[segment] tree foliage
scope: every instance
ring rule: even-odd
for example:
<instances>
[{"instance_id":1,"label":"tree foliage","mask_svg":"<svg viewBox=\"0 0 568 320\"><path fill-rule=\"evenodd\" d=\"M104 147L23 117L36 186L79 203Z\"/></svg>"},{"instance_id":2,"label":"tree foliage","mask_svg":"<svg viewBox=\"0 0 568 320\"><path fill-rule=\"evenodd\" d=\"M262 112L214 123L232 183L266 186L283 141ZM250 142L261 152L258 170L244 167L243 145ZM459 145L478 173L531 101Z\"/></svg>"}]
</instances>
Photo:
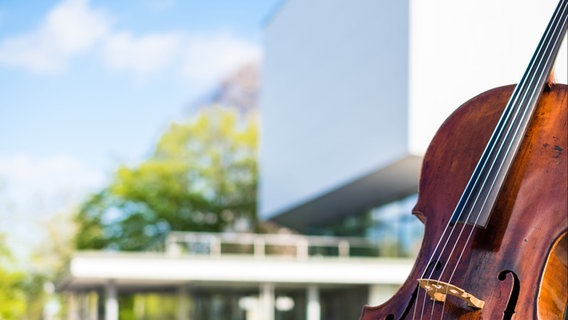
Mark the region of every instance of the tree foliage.
<instances>
[{"instance_id":1,"label":"tree foliage","mask_svg":"<svg viewBox=\"0 0 568 320\"><path fill-rule=\"evenodd\" d=\"M24 274L14 269L14 260L8 248L5 244L3 235L0 234L0 319L21 319L24 317L26 306L26 300L25 293L22 288L24 279Z\"/></svg>"},{"instance_id":2,"label":"tree foliage","mask_svg":"<svg viewBox=\"0 0 568 320\"><path fill-rule=\"evenodd\" d=\"M255 117L241 119L237 113L228 109L210 108L203 111L194 118L182 123L173 123L159 140L152 155L145 161L135 166L121 165L108 186L88 199L81 207L76 218L78 229L75 244L78 249L103 249L138 250L144 248L170 231L209 231L216 232L243 227L254 228L256 223L257 149L257 137L258 127Z\"/></svg>"}]
</instances>

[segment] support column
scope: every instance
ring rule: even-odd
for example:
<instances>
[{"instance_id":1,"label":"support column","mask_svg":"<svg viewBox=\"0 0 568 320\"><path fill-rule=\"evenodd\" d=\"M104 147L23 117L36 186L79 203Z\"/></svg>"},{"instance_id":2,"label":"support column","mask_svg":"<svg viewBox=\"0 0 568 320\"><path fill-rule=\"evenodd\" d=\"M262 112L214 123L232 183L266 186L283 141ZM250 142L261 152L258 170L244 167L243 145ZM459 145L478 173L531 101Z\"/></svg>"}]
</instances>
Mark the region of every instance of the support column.
<instances>
[{"instance_id":1,"label":"support column","mask_svg":"<svg viewBox=\"0 0 568 320\"><path fill-rule=\"evenodd\" d=\"M98 299L99 299L97 291L93 291L89 293L89 309L90 311L89 320L98 320L99 315L98 312Z\"/></svg>"},{"instance_id":2,"label":"support column","mask_svg":"<svg viewBox=\"0 0 568 320\"><path fill-rule=\"evenodd\" d=\"M189 318L189 307L187 299L188 299L187 290L187 285L183 284L178 289L178 315L177 319L180 320L188 320Z\"/></svg>"},{"instance_id":3,"label":"support column","mask_svg":"<svg viewBox=\"0 0 568 320\"><path fill-rule=\"evenodd\" d=\"M88 313L88 296L86 291L82 291L77 293L76 294L76 301L75 301L77 308L77 316L79 320L87 319Z\"/></svg>"},{"instance_id":4,"label":"support column","mask_svg":"<svg viewBox=\"0 0 568 320\"><path fill-rule=\"evenodd\" d=\"M275 320L274 295L274 284L266 283L261 285L260 292L261 310L261 315L262 315L261 319L266 320Z\"/></svg>"},{"instance_id":5,"label":"support column","mask_svg":"<svg viewBox=\"0 0 568 320\"><path fill-rule=\"evenodd\" d=\"M117 294L117 290L115 282L111 280L106 284L105 291L105 320L118 320L119 309L118 305Z\"/></svg>"},{"instance_id":6,"label":"support column","mask_svg":"<svg viewBox=\"0 0 568 320\"><path fill-rule=\"evenodd\" d=\"M307 292L307 307L306 320L321 320L321 307L319 293L319 289L317 285L308 285Z\"/></svg>"},{"instance_id":7,"label":"support column","mask_svg":"<svg viewBox=\"0 0 568 320\"><path fill-rule=\"evenodd\" d=\"M77 295L75 292L71 292L68 296L68 314L67 319L70 320L79 320L79 313L77 299Z\"/></svg>"}]
</instances>

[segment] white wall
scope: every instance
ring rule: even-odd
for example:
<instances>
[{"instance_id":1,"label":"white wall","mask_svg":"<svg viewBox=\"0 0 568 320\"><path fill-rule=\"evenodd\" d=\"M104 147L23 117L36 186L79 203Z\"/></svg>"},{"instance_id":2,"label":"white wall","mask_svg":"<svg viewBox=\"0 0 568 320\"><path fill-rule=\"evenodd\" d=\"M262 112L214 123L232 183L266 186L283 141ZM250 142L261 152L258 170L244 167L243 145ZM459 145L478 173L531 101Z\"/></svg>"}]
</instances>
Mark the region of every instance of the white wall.
<instances>
[{"instance_id":1,"label":"white wall","mask_svg":"<svg viewBox=\"0 0 568 320\"><path fill-rule=\"evenodd\" d=\"M558 0L485 0L467 1L445 0L412 0L411 10L410 79L410 148L414 153L423 154L434 133L449 114L460 105L478 94L495 87L517 83L521 78L557 4ZM566 83L566 42L558 58L557 75L560 82Z\"/></svg>"},{"instance_id":2,"label":"white wall","mask_svg":"<svg viewBox=\"0 0 568 320\"><path fill-rule=\"evenodd\" d=\"M266 26L262 103L262 126L260 160L260 213L263 218L268 218L361 177L408 154L422 155L436 130L447 116L462 103L480 93L494 87L518 82L524 71L556 5L557 0L478 0L474 1L438 0L389 1L385 0L284 0L283 5ZM557 73L561 81L566 82L566 44L561 51Z\"/></svg>"},{"instance_id":3,"label":"white wall","mask_svg":"<svg viewBox=\"0 0 568 320\"><path fill-rule=\"evenodd\" d=\"M262 104L262 126L260 160L260 212L265 218L361 176L390 162L407 152L407 111L408 9L405 1L360 0L356 2L335 0L289 1L285 2L266 27Z\"/></svg>"}]
</instances>

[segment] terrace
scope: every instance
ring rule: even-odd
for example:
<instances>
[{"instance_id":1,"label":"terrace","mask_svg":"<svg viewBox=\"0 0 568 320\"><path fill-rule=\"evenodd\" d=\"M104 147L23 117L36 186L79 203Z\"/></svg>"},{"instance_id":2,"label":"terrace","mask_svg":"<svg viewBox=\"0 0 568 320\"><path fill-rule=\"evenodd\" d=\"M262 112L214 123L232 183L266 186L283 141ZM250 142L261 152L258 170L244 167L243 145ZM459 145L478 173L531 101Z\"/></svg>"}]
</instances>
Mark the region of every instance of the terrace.
<instances>
[{"instance_id":1,"label":"terrace","mask_svg":"<svg viewBox=\"0 0 568 320\"><path fill-rule=\"evenodd\" d=\"M194 295L212 290L237 292L235 312L243 315L239 318L247 320L259 319L274 320L278 313L305 306L304 310L295 310L306 320L322 319L322 308L321 293L327 290L362 289L366 294L363 303L377 304L385 300L404 281L412 266L412 260L380 257L377 244L361 238L316 237L293 234L234 234L173 232L146 252L110 252L100 251L78 252L72 257L65 275L58 284L58 290L68 294L71 308L70 319L118 319L118 295L146 292L161 292L175 295L177 300L177 319L193 319L193 315L200 313L199 308L210 308L189 303ZM296 300L287 296L296 294Z\"/></svg>"}]
</instances>

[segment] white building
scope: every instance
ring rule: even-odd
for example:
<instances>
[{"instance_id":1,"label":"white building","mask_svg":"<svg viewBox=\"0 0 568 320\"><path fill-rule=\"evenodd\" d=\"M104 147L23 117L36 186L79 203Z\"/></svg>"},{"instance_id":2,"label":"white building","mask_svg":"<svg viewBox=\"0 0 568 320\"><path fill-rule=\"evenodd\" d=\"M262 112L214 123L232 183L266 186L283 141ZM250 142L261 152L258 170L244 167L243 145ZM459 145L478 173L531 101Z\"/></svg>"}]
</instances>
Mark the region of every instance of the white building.
<instances>
[{"instance_id":1,"label":"white building","mask_svg":"<svg viewBox=\"0 0 568 320\"><path fill-rule=\"evenodd\" d=\"M421 225L411 214L419 179L422 157L437 128L462 103L491 88L516 83L520 80L558 2L554 0L538 1L527 0L475 1L433 0L429 1L335 0L286 0L267 22L261 98L260 201L259 212L262 217L309 234L334 234L335 230L359 226L353 235L370 237L379 243L387 254L393 254L387 243L397 236L394 255L413 256L421 240ZM557 79L566 84L566 40L557 59Z\"/></svg>"},{"instance_id":2,"label":"white building","mask_svg":"<svg viewBox=\"0 0 568 320\"><path fill-rule=\"evenodd\" d=\"M354 1L328 0L286 0L267 22L261 106L262 124L260 163L260 215L306 232L327 225L344 217L357 215L376 207L416 192L421 159L435 131L452 111L467 100L486 90L519 81L558 1L506 0L454 1L450 0L408 1L358 0ZM557 74L562 82L566 82L566 43L558 58Z\"/></svg>"},{"instance_id":3,"label":"white building","mask_svg":"<svg viewBox=\"0 0 568 320\"><path fill-rule=\"evenodd\" d=\"M149 313L143 299L137 299L132 311L135 319L215 320L220 319L265 320L304 319L308 320L357 318L362 303L376 304L385 301L404 280L410 271L412 260L380 257L375 243L353 238L309 237L293 234L260 235L256 234L173 233L168 236L162 249L152 252L119 253L115 252L78 252L72 258L67 271L58 285L58 289L66 294L69 307L68 320L119 320L119 295L134 293L156 292L161 293L164 306L157 315Z\"/></svg>"}]
</instances>

